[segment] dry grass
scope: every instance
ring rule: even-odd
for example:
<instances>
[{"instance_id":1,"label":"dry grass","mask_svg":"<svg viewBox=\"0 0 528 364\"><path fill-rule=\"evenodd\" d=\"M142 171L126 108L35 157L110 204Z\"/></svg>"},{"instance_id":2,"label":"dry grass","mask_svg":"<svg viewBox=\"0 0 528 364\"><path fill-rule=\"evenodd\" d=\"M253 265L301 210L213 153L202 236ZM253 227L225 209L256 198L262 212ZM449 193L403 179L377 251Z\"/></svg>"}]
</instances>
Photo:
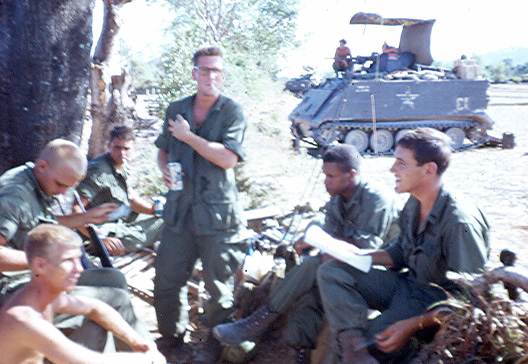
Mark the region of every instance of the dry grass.
<instances>
[{"instance_id":1,"label":"dry grass","mask_svg":"<svg viewBox=\"0 0 528 364\"><path fill-rule=\"evenodd\" d=\"M528 307L522 303L517 303L507 299L472 296L467 301L455 300L448 301L444 310L444 317L440 325L440 329L432 343L424 347L412 364L454 363L496 363L515 364L528 362Z\"/></svg>"},{"instance_id":2,"label":"dry grass","mask_svg":"<svg viewBox=\"0 0 528 364\"><path fill-rule=\"evenodd\" d=\"M476 200L486 215L491 228L491 254L489 268L500 266L498 257L500 250L507 248L518 253L518 265L528 269L528 250L524 249L528 241L528 191L525 184L528 179L528 104L503 103L505 90L528 95L528 85L501 85L499 90L493 86L490 91L491 103L487 113L495 120L494 134L500 136L504 132L514 132L516 147L511 150L488 148L465 151L454 155L452 162L444 178L447 184L466 193ZM249 122L246 144L248 158L239 171L245 207L276 205L284 211L290 211L297 205L310 202L317 210L328 198L322 182L321 162L308 154L308 146L303 144L299 154L293 153L287 115L300 100L284 92L278 87L256 103L241 101ZM526 355L528 347L520 344L527 341L526 312L512 302L497 300L475 306L462 301L453 307L439 336L436 349L430 351L431 356L438 351L437 363L521 363L524 358L519 352L517 357L511 356L520 350ZM362 175L393 187L394 179L389 170L393 160L390 156L379 157L365 156ZM143 131L145 144L138 146L139 152L146 157L138 159L138 169L147 175L159 173L155 165L155 148L152 143L161 124L157 124L153 129ZM277 337L272 337L264 343L253 364L289 363L287 350ZM194 344L197 349L204 329L195 322L196 330ZM153 320L152 307L142 307L148 320ZM511 343L507 340L511 335L516 341L516 349L512 349ZM486 349L491 357L481 357ZM151 328L155 329L155 322L149 322ZM433 359L422 362L433 363ZM148 181L140 176L139 180ZM403 202L406 196L400 196Z\"/></svg>"}]
</instances>

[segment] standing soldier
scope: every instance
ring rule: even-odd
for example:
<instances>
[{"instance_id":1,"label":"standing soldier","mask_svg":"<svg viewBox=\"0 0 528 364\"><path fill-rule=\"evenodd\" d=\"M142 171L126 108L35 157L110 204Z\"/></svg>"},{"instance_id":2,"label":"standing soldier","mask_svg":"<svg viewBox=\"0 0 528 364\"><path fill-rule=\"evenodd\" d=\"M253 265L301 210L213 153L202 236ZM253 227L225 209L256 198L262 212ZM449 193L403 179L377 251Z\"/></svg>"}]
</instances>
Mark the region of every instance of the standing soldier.
<instances>
[{"instance_id":1,"label":"standing soldier","mask_svg":"<svg viewBox=\"0 0 528 364\"><path fill-rule=\"evenodd\" d=\"M198 257L202 260L205 286L211 297L205 308L206 324L211 327L225 320L231 311L233 303L234 274L243 258L246 245L242 233L246 230L235 182L234 165L244 157L242 145L247 124L239 105L219 93L225 78L223 54L220 48L208 47L197 50L193 57L192 77L196 82L196 94L169 104L166 114L166 120L162 132L154 144L158 147L158 164L163 174L165 183L170 188L163 214L165 223L155 266L154 297L159 330L163 337L157 342L160 350L167 352L182 344L188 321L187 282L191 275ZM193 362L213 363L218 355L220 348L210 335L213 350L201 353ZM169 166L182 167L177 176L171 176ZM175 177L181 178L183 183L171 184Z\"/></svg>"}]
</instances>

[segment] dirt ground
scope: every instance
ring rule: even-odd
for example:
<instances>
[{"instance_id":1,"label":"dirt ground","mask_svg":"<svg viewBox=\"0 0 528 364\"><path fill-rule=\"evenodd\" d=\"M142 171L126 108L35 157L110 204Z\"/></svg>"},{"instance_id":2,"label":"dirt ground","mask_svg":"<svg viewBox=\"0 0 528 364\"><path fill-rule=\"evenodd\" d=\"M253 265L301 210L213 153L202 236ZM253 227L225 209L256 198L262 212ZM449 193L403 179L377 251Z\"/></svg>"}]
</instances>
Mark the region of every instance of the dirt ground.
<instances>
[{"instance_id":1,"label":"dirt ground","mask_svg":"<svg viewBox=\"0 0 528 364\"><path fill-rule=\"evenodd\" d=\"M498 255L502 249L507 248L518 254L518 265L528 269L528 250L522 248L528 244L528 189L526 184L528 177L528 84L515 85L492 85L489 90L490 98L488 113L495 122L491 135L502 136L503 131L513 133L515 138L515 148L507 150L495 146L464 151L454 154L451 165L445 174L445 183L463 191L477 201L486 216L491 227L491 243L492 247L489 268L500 266ZM321 162L309 154L307 145L302 144L300 153L296 154L290 149L291 141L287 116L299 100L286 94L263 101L259 107L246 112L251 125L248 135L249 156L244 169L250 188L262 190L262 200L258 201L260 206L276 205L285 211L291 210L294 206L308 202L315 208L320 207L327 198L320 172ZM277 337L265 339L257 355L251 363L255 364L288 363L294 362L288 350ZM365 177L384 181L391 187L395 181L389 170L394 158L390 156L365 156L362 173ZM153 309L138 299L135 303L152 332L157 335ZM190 336L192 349L200 351L206 331L196 322L192 322L196 329ZM188 358L169 358L173 363L191 363ZM155 133L144 131L147 140L151 141Z\"/></svg>"}]
</instances>

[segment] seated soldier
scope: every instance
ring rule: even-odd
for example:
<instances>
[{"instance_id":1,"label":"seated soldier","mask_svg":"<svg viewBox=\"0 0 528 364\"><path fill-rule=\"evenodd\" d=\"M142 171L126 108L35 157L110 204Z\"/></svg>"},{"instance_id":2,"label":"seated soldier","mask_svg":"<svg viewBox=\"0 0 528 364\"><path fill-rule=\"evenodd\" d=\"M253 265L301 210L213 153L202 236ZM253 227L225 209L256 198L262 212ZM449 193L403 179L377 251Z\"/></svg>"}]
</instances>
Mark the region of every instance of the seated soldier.
<instances>
[{"instance_id":1,"label":"seated soldier","mask_svg":"<svg viewBox=\"0 0 528 364\"><path fill-rule=\"evenodd\" d=\"M10 169L0 176L0 271L10 275L9 279L0 280L0 305L19 287L18 281L28 282L21 277L29 267L23 248L27 233L41 223L58 223L74 229L89 223L102 223L108 220L107 215L118 207L114 204L103 204L84 213L76 213L57 217L52 210L52 203L57 195L64 194L69 188L74 186L84 177L87 166L86 157L74 143L65 140L57 139L48 143L39 155L35 163L29 162L24 165ZM79 296L86 296L99 299L115 308L128 323L137 331L147 337L148 331L136 314L131 303L126 279L116 268L89 269L82 273L73 294ZM101 351L106 347L107 333L105 329L80 316L60 315L55 320L57 326L72 333L71 339L94 350Z\"/></svg>"},{"instance_id":2,"label":"seated soldier","mask_svg":"<svg viewBox=\"0 0 528 364\"><path fill-rule=\"evenodd\" d=\"M382 46L382 53L396 53L396 54L400 52L399 48L391 46L389 46L385 41Z\"/></svg>"},{"instance_id":3,"label":"seated soldier","mask_svg":"<svg viewBox=\"0 0 528 364\"><path fill-rule=\"evenodd\" d=\"M337 48L334 56L334 60L333 67L337 75L338 71L345 71L350 69L352 58L351 52L349 48L345 46L346 44L346 39L342 39L338 42L341 44Z\"/></svg>"},{"instance_id":4,"label":"seated soldier","mask_svg":"<svg viewBox=\"0 0 528 364\"><path fill-rule=\"evenodd\" d=\"M107 222L98 226L99 233L104 236L102 240L110 254L122 254L138 250L143 247L150 247L160 239L163 221L160 217L156 217L153 203L147 202L138 195L129 184L129 173L127 169L127 163L132 153L135 139L132 129L125 126L117 126L110 133L110 139L108 145L109 152L92 159L89 163L86 177L81 181L77 189L85 206L90 208L111 202L129 207L131 212L113 222ZM80 208L74 206L74 210Z\"/></svg>"},{"instance_id":5,"label":"seated soldier","mask_svg":"<svg viewBox=\"0 0 528 364\"><path fill-rule=\"evenodd\" d=\"M5 304L0 312L0 350L2 363L44 363L44 358L56 363L99 363L103 362L154 363L165 364L165 359L158 351L154 342L145 339L132 329L115 310L101 301L91 298L70 295L79 279L83 269L80 261L82 240L79 235L69 228L59 225L41 224L28 233L25 246L25 253L31 272L31 281L12 296ZM86 348L70 340L52 324L53 316L58 313L86 316L118 337L135 353L99 353Z\"/></svg>"},{"instance_id":6,"label":"seated soldier","mask_svg":"<svg viewBox=\"0 0 528 364\"><path fill-rule=\"evenodd\" d=\"M377 57L373 60L373 64L366 71L370 73L375 72L385 72L389 73L397 70L406 69L410 68L413 64L415 59L415 55L409 52L401 52L399 48L391 46L390 47L385 41L382 46L382 54L372 53Z\"/></svg>"},{"instance_id":7,"label":"seated soldier","mask_svg":"<svg viewBox=\"0 0 528 364\"><path fill-rule=\"evenodd\" d=\"M323 155L323 172L325 176L325 186L331 197L326 207L324 229L330 234L361 248L378 248L398 234L397 219L399 209L392 193L371 183L362 178L360 169L361 157L352 145L337 145L329 148ZM288 325L285 338L289 345L296 350L296 363L305 364L310 362L310 351L316 347L318 334L323 325L324 313L316 279L317 271L322 262L330 258L326 253L320 256L306 257L301 264L291 269L283 280L276 286L267 302L248 317L232 323L222 324L215 327L213 333L221 341L228 344L235 345L247 340L251 341L258 340L281 314L288 314ZM301 250L307 246L302 239L295 244L297 250Z\"/></svg>"},{"instance_id":8,"label":"seated soldier","mask_svg":"<svg viewBox=\"0 0 528 364\"><path fill-rule=\"evenodd\" d=\"M317 281L327 319L334 338L332 363L349 364L409 363L419 347L419 341L427 341L437 328L437 312L433 308L448 297L448 292L455 293L458 287L447 276L447 271L477 273L483 269L489 257L489 225L484 215L474 201L444 186L442 176L449 165L451 153L450 140L444 133L428 128L420 128L407 132L397 143L394 153L395 161L390 171L395 175L395 192L411 194L399 217L400 236L384 249L360 249L350 245L350 252L371 256L372 267L365 273L345 263L335 260L324 263L318 271ZM368 309L378 310L381 314L369 321Z\"/></svg>"}]
</instances>

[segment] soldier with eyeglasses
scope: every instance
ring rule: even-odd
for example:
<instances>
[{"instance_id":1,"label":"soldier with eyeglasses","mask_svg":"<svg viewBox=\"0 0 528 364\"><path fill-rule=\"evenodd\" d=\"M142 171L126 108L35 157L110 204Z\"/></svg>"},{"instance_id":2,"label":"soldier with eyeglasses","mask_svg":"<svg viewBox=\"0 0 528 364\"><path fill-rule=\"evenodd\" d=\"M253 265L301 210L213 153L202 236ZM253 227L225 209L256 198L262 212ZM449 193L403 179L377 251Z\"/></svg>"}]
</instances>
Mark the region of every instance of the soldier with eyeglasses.
<instances>
[{"instance_id":1,"label":"soldier with eyeglasses","mask_svg":"<svg viewBox=\"0 0 528 364\"><path fill-rule=\"evenodd\" d=\"M193 57L192 77L196 84L196 93L170 104L166 112L166 119L161 133L155 142L158 149L158 165L163 174L165 184L171 188L171 174L167 164L176 162L181 165L183 189L169 190L163 214L165 223L155 265L154 298L159 331L162 336L158 341L158 346L162 352L169 354L182 347L184 335L189 322L187 294L187 282L199 257L202 261L205 286L212 299L205 305L205 320L207 325L212 327L226 320L233 307L234 274L243 257L247 244L245 236L246 227L235 183L234 166L245 157L242 145L247 125L240 106L232 100L220 94L225 78L223 53L219 47L207 47L197 50ZM195 357L193 363L214 363L220 350L211 350L210 352L202 351L199 357Z\"/></svg>"}]
</instances>

